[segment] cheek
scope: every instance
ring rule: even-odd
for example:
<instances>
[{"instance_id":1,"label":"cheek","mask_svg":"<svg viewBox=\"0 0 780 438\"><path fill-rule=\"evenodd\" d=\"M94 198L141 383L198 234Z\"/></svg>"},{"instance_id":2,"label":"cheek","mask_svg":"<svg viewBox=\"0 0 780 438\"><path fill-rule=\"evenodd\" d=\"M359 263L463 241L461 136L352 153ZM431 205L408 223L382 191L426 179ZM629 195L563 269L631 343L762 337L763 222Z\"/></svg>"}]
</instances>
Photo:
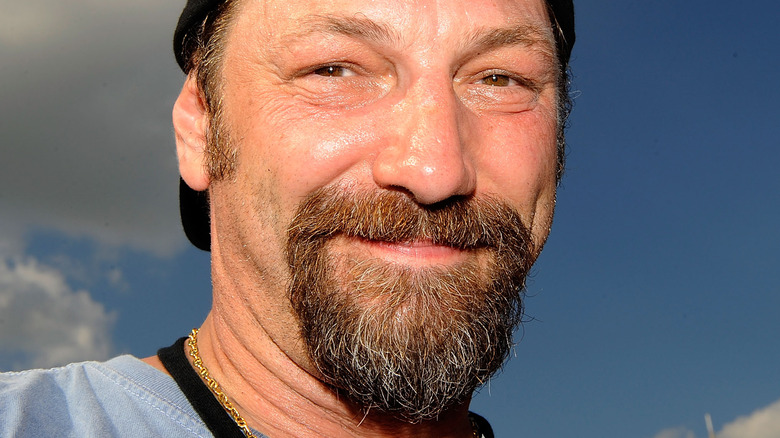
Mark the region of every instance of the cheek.
<instances>
[{"instance_id":1,"label":"cheek","mask_svg":"<svg viewBox=\"0 0 780 438\"><path fill-rule=\"evenodd\" d=\"M482 144L478 158L481 171L478 177L483 183L480 191L492 193L509 201L520 213L524 220L531 228L538 245L542 244L549 230L555 203L557 154L556 131L556 121L552 116L529 112L520 115L495 121L482 132L489 133Z\"/></svg>"},{"instance_id":2,"label":"cheek","mask_svg":"<svg viewBox=\"0 0 780 438\"><path fill-rule=\"evenodd\" d=\"M243 168L243 174L255 179L259 174L274 196L291 205L297 205L303 198L314 190L332 183L356 181L364 178L369 171L369 158L382 135L379 131L381 124L364 112L356 112L326 116L305 105L296 105L296 100L288 98L285 104L275 104L273 108L254 109L251 113L268 115L261 119L256 117L243 131L239 156L239 167ZM263 99L279 101L283 99Z\"/></svg>"},{"instance_id":3,"label":"cheek","mask_svg":"<svg viewBox=\"0 0 780 438\"><path fill-rule=\"evenodd\" d=\"M479 156L480 165L484 170L483 180L490 184L492 190L497 190L499 195L510 197L528 207L534 200L548 191L549 187L554 187L557 158L556 145L556 121L551 117L529 112L517 116L496 121L482 131L490 134L485 136L488 140L484 141Z\"/></svg>"},{"instance_id":4,"label":"cheek","mask_svg":"<svg viewBox=\"0 0 780 438\"><path fill-rule=\"evenodd\" d=\"M359 120L345 118L336 122L313 119L303 121L294 129L289 129L280 137L278 145L284 149L284 157L276 157L280 180L306 194L313 190L341 180L354 180L363 179L368 171L367 159L379 137L375 128Z\"/></svg>"}]
</instances>

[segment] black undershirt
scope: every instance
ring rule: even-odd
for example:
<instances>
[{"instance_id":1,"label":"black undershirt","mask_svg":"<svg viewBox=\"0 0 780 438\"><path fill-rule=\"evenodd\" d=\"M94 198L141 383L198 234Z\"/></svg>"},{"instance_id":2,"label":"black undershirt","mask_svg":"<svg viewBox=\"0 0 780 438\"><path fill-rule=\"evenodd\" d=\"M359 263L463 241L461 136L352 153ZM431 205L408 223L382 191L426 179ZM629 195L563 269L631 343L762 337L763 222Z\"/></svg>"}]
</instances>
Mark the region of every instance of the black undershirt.
<instances>
[{"instance_id":1,"label":"black undershirt","mask_svg":"<svg viewBox=\"0 0 780 438\"><path fill-rule=\"evenodd\" d=\"M184 348L184 344L188 338L182 337L169 347L161 348L157 353L160 360L177 384L197 413L214 436L218 438L244 438L244 434L232 418L225 410L188 361ZM481 438L494 438L491 426L485 419L477 414L469 412L469 415L477 425Z\"/></svg>"},{"instance_id":2,"label":"black undershirt","mask_svg":"<svg viewBox=\"0 0 780 438\"><path fill-rule=\"evenodd\" d=\"M187 360L184 345L188 337L182 337L171 346L158 350L158 357L175 381L197 413L214 436L220 438L245 438L244 434L232 418L222 406Z\"/></svg>"}]
</instances>

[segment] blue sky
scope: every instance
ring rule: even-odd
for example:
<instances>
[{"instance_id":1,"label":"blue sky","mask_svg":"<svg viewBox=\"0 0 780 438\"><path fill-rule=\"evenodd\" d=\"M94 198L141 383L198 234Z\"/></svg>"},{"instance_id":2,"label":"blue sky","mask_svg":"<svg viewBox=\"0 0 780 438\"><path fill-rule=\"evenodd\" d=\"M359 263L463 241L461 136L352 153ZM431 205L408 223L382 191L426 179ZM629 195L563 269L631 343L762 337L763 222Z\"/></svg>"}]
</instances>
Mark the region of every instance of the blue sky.
<instances>
[{"instance_id":1,"label":"blue sky","mask_svg":"<svg viewBox=\"0 0 780 438\"><path fill-rule=\"evenodd\" d=\"M780 318L776 317L780 302L780 181L776 169L780 160L780 65L775 27L780 7L768 1L734 2L692 0L684 2L577 2L578 38L573 57L576 97L569 135L568 167L560 191L553 233L528 285L527 321L517 336L519 342L505 370L478 394L472 408L490 418L499 436L681 438L706 438L704 414L710 412L719 438L780 437ZM208 255L188 246L178 226L176 166L169 111L183 79L171 56L170 37L183 2L31 0L5 3L0 25L0 369L48 366L75 360L104 359L124 352L146 357L201 323L210 305Z\"/></svg>"}]
</instances>

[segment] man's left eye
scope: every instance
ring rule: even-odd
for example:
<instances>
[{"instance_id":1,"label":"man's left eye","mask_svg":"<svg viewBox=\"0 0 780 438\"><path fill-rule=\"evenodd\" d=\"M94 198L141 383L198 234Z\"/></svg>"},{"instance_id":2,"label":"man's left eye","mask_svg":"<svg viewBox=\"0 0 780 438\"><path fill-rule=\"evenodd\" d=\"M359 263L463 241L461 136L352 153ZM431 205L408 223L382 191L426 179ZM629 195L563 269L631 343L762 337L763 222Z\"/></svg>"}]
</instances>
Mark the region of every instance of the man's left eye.
<instances>
[{"instance_id":1,"label":"man's left eye","mask_svg":"<svg viewBox=\"0 0 780 438\"><path fill-rule=\"evenodd\" d=\"M481 83L486 85L500 87L505 87L513 85L517 85L517 81L506 75L500 74L494 74L487 76L480 80Z\"/></svg>"}]
</instances>

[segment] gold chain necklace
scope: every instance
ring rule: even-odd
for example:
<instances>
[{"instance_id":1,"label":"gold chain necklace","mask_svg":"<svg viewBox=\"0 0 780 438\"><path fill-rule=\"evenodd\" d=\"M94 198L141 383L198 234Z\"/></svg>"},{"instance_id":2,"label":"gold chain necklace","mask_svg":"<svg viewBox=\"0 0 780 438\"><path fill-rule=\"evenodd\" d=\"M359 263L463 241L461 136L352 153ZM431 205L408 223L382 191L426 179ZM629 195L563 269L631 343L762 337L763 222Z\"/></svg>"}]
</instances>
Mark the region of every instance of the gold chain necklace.
<instances>
[{"instance_id":1,"label":"gold chain necklace","mask_svg":"<svg viewBox=\"0 0 780 438\"><path fill-rule=\"evenodd\" d=\"M257 438L251 431L246 422L222 390L219 384L215 379L211 377L208 370L203 363L199 355L197 344L198 329L193 329L189 336L188 345L190 348L190 355L193 359L194 366L199 370L199 374L206 383L208 387L226 411L230 414L234 421L247 438ZM473 438L481 438L482 436L479 432L479 428L476 422L469 416Z\"/></svg>"},{"instance_id":2,"label":"gold chain necklace","mask_svg":"<svg viewBox=\"0 0 780 438\"><path fill-rule=\"evenodd\" d=\"M197 344L198 329L193 329L189 336L188 344L190 348L190 355L193 359L193 364L199 371L200 376L206 383L208 387L223 407L228 413L247 438L257 438L249 428L246 422L237 410L232 404L227 397L216 380L210 376L209 372L203 363L199 355Z\"/></svg>"},{"instance_id":3,"label":"gold chain necklace","mask_svg":"<svg viewBox=\"0 0 780 438\"><path fill-rule=\"evenodd\" d=\"M481 435L479 427L475 420L470 416L469 417L469 421L471 426L472 432L472 437L475 438L483 438L483 435Z\"/></svg>"}]
</instances>

